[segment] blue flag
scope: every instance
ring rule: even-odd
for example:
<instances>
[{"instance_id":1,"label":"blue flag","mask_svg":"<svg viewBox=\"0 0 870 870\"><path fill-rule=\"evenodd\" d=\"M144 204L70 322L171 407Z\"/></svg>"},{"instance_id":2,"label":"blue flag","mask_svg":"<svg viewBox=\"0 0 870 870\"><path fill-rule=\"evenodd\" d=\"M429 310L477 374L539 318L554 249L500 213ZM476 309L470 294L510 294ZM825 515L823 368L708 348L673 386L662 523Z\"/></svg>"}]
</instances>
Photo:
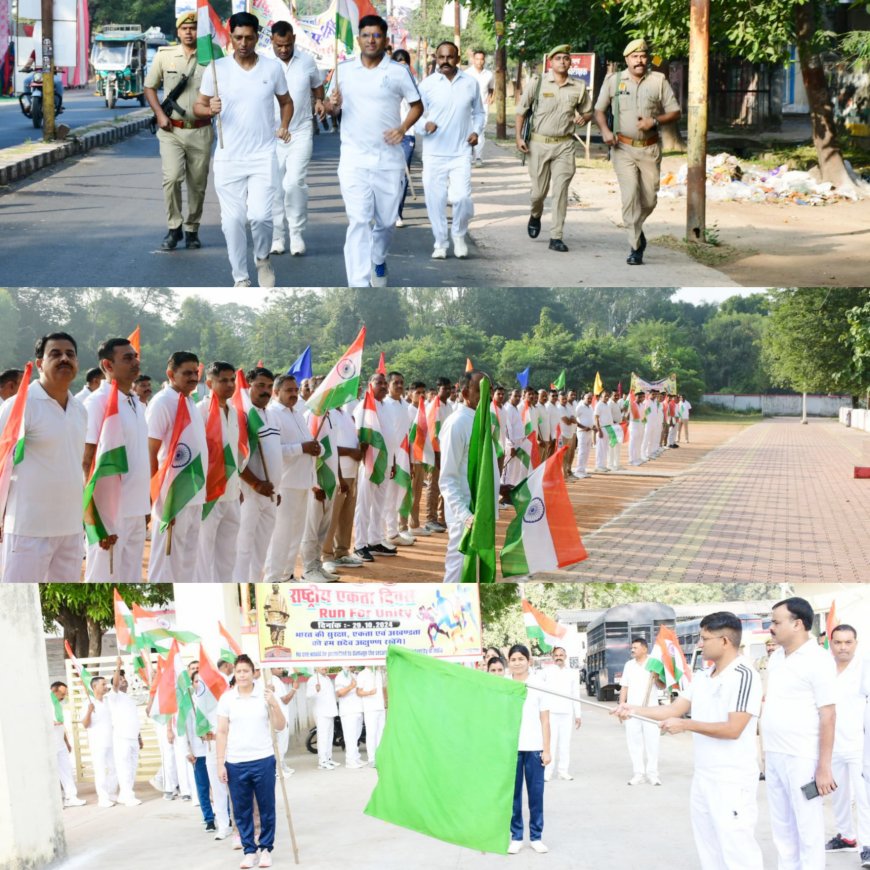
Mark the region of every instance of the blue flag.
<instances>
[{"instance_id":1,"label":"blue flag","mask_svg":"<svg viewBox=\"0 0 870 870\"><path fill-rule=\"evenodd\" d=\"M522 388L525 389L528 387L528 383L530 374L530 366L528 366L521 372L517 373L517 380Z\"/></svg>"},{"instance_id":2,"label":"blue flag","mask_svg":"<svg viewBox=\"0 0 870 870\"><path fill-rule=\"evenodd\" d=\"M290 366L287 371L287 375L292 375L298 380L311 378L313 374L311 362L311 348L310 344L295 361Z\"/></svg>"}]
</instances>

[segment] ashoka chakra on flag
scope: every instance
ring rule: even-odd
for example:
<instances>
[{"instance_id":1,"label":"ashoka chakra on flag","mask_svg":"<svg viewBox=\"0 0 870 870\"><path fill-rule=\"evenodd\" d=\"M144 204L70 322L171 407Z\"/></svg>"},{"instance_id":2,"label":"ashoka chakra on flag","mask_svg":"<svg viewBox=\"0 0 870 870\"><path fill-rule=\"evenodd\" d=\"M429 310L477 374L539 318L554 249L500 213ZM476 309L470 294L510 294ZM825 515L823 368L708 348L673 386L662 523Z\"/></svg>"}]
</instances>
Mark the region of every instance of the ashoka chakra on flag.
<instances>
[{"instance_id":1,"label":"ashoka chakra on flag","mask_svg":"<svg viewBox=\"0 0 870 870\"><path fill-rule=\"evenodd\" d=\"M180 441L173 456L172 465L173 468L182 468L190 463L192 456L192 451L187 445Z\"/></svg>"},{"instance_id":2,"label":"ashoka chakra on flag","mask_svg":"<svg viewBox=\"0 0 870 870\"><path fill-rule=\"evenodd\" d=\"M356 367L354 361L351 359L347 358L342 360L337 367L337 373L344 381L356 375Z\"/></svg>"},{"instance_id":3,"label":"ashoka chakra on flag","mask_svg":"<svg viewBox=\"0 0 870 870\"><path fill-rule=\"evenodd\" d=\"M535 497L530 502L523 518L523 522L528 523L534 523L538 522L546 516L546 509L543 500L539 497Z\"/></svg>"}]
</instances>

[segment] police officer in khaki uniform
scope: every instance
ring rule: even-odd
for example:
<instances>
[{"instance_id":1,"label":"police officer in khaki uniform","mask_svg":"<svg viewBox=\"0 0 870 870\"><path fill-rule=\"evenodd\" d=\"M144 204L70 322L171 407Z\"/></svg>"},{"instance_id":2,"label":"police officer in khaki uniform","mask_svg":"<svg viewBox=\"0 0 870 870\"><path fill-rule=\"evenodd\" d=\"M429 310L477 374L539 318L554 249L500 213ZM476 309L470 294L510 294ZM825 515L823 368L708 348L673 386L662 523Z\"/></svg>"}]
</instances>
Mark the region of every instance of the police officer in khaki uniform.
<instances>
[{"instance_id":1,"label":"police officer in khaki uniform","mask_svg":"<svg viewBox=\"0 0 870 870\"><path fill-rule=\"evenodd\" d=\"M173 251L184 237L186 248L201 248L198 232L207 183L213 134L210 120L197 118L193 111L205 67L197 64L196 32L197 26L196 12L185 12L178 16L176 23L179 44L159 49L147 74L144 93L156 117L163 174L163 186L167 215L168 231L161 245L162 250ZM187 84L175 102L185 111L183 116L173 108L168 116L160 105L157 90L162 87L165 98L179 83L183 74L188 76ZM182 212L182 183L187 180L188 217L184 220Z\"/></svg>"},{"instance_id":2,"label":"police officer in khaki uniform","mask_svg":"<svg viewBox=\"0 0 870 870\"><path fill-rule=\"evenodd\" d=\"M529 154L529 171L531 182L531 213L528 225L528 234L533 239L539 236L544 202L552 182L552 212L549 249L565 253L569 250L562 240L569 186L576 170L574 131L575 125L588 123L592 116L592 98L584 83L570 78L568 72L571 64L570 45L560 45L549 51L550 70L540 76L531 76L516 108L516 145L521 152ZM532 120L532 133L528 144L523 140L522 131L525 112L537 103Z\"/></svg>"},{"instance_id":3,"label":"police officer in khaki uniform","mask_svg":"<svg viewBox=\"0 0 870 870\"><path fill-rule=\"evenodd\" d=\"M642 225L655 208L660 181L661 147L659 141L659 126L677 121L680 117L680 106L664 74L649 71L649 56L647 43L641 38L627 44L624 53L627 69L610 75L605 79L595 106L595 120L602 133L603 142L612 147L611 157L621 192L624 223L627 229L631 251L626 263L641 266L646 243ZM612 106L614 130L609 129L605 113Z\"/></svg>"}]
</instances>

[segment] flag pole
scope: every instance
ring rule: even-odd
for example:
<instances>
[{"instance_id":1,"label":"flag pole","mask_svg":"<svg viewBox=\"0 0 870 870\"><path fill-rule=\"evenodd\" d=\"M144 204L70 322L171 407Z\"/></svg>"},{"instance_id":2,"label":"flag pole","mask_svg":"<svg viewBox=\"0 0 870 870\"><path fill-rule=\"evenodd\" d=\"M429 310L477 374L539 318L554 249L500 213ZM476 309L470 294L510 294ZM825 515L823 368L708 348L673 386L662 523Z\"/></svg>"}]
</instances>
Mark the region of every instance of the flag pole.
<instances>
[{"instance_id":1,"label":"flag pole","mask_svg":"<svg viewBox=\"0 0 870 870\"><path fill-rule=\"evenodd\" d=\"M172 531L174 524L174 518L170 523L167 532L165 550L165 556L171 556L172 535Z\"/></svg>"},{"instance_id":2,"label":"flag pole","mask_svg":"<svg viewBox=\"0 0 870 870\"><path fill-rule=\"evenodd\" d=\"M114 575L114 570L113 551L114 545L113 543L109 545L108 551L109 563L109 567L110 575Z\"/></svg>"},{"instance_id":3,"label":"flag pole","mask_svg":"<svg viewBox=\"0 0 870 870\"><path fill-rule=\"evenodd\" d=\"M213 76L215 93L215 97L219 99L218 82L217 83L216 66L214 56L214 51L212 48L212 55L210 63ZM223 150L222 125L221 115L218 114L217 119L217 123L219 146Z\"/></svg>"},{"instance_id":4,"label":"flag pole","mask_svg":"<svg viewBox=\"0 0 870 870\"><path fill-rule=\"evenodd\" d=\"M291 840L294 856L294 861L297 865L300 863L298 845L292 820L288 797L286 787L286 781L283 771L283 765L279 753L277 739L277 735L271 717L271 713L267 700L266 704L267 716L269 724L274 756L276 761L278 777L281 785L281 789ZM285 721L285 727L289 727L289 722Z\"/></svg>"},{"instance_id":5,"label":"flag pole","mask_svg":"<svg viewBox=\"0 0 870 870\"><path fill-rule=\"evenodd\" d=\"M555 696L564 699L586 704L599 709L605 710L612 715L613 709L604 704L573 696L538 687L533 685L527 685L528 689ZM644 722L660 725L661 723L656 720L636 714L630 714L630 717Z\"/></svg>"}]
</instances>

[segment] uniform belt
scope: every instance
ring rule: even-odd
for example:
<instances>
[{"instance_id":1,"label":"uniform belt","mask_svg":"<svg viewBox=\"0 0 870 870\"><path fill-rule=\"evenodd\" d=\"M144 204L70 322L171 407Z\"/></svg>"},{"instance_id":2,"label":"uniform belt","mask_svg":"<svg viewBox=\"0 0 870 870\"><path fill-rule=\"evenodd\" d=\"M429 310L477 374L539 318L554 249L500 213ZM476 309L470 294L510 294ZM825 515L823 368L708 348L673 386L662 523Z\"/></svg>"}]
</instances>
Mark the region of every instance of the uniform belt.
<instances>
[{"instance_id":1,"label":"uniform belt","mask_svg":"<svg viewBox=\"0 0 870 870\"><path fill-rule=\"evenodd\" d=\"M197 129L211 125L211 120L202 119L191 121L186 120L182 121L180 120L170 119L171 125L174 127L184 129Z\"/></svg>"},{"instance_id":2,"label":"uniform belt","mask_svg":"<svg viewBox=\"0 0 870 870\"><path fill-rule=\"evenodd\" d=\"M634 139L617 133L617 137L619 141L625 144L640 148L649 146L658 143L659 139L658 133L646 139Z\"/></svg>"},{"instance_id":3,"label":"uniform belt","mask_svg":"<svg viewBox=\"0 0 870 870\"><path fill-rule=\"evenodd\" d=\"M530 137L532 141L541 142L547 144L551 144L563 142L574 138L570 135L556 136L546 136L533 132Z\"/></svg>"}]
</instances>

